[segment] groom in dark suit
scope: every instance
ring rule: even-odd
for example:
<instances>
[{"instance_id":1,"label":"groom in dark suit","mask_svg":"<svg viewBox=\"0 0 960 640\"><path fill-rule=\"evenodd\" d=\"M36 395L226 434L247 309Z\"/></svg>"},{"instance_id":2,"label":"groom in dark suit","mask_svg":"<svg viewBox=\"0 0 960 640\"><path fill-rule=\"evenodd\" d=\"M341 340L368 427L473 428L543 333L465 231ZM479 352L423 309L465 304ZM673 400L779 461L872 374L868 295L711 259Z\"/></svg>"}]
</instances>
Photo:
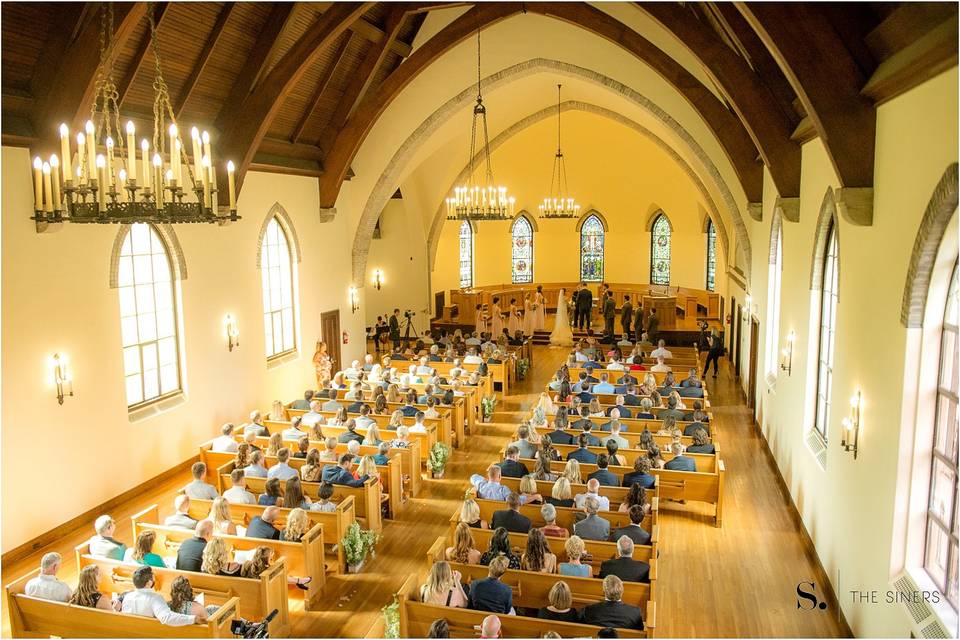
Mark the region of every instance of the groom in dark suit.
<instances>
[{"instance_id":1,"label":"groom in dark suit","mask_svg":"<svg viewBox=\"0 0 960 640\"><path fill-rule=\"evenodd\" d=\"M590 318L592 307L593 298L592 293L587 287L585 283L581 283L581 288L577 296L576 303L577 323L577 327L581 329L586 329L590 327Z\"/></svg>"}]
</instances>

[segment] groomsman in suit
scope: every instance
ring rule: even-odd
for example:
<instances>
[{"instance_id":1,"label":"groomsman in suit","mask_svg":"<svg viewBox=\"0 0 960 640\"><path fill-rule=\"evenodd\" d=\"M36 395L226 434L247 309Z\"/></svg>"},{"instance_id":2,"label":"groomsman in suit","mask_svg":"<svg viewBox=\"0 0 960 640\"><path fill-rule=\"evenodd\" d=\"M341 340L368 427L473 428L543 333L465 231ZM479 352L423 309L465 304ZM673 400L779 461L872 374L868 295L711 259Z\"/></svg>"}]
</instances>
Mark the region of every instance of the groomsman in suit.
<instances>
[{"instance_id":1,"label":"groomsman in suit","mask_svg":"<svg viewBox=\"0 0 960 640\"><path fill-rule=\"evenodd\" d=\"M577 296L576 306L577 314L577 327L581 329L585 329L589 328L591 324L590 319L593 300L592 292L587 287L585 283L581 283L581 288Z\"/></svg>"},{"instance_id":2,"label":"groomsman in suit","mask_svg":"<svg viewBox=\"0 0 960 640\"><path fill-rule=\"evenodd\" d=\"M614 299L612 293L608 291L605 296L602 310L604 319L604 340L611 343L615 342L614 335L614 324L616 312Z\"/></svg>"},{"instance_id":3,"label":"groomsman in suit","mask_svg":"<svg viewBox=\"0 0 960 640\"><path fill-rule=\"evenodd\" d=\"M624 302L621 308L621 317L622 333L627 336L631 336L631 326L633 318L633 307L629 295L624 295Z\"/></svg>"}]
</instances>

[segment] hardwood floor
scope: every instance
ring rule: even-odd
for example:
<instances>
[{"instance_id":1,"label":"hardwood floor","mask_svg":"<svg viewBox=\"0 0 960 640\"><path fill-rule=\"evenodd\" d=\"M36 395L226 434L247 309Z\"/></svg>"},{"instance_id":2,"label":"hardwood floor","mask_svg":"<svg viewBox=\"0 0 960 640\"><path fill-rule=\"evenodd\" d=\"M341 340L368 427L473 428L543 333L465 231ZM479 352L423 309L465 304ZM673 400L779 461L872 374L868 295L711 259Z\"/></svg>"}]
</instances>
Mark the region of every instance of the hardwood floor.
<instances>
[{"instance_id":1,"label":"hardwood floor","mask_svg":"<svg viewBox=\"0 0 960 640\"><path fill-rule=\"evenodd\" d=\"M829 612L797 610L796 583L817 579L815 558L809 557L801 532L797 529L789 500L781 491L775 470L752 426L751 416L724 360L719 378L708 380L714 415L722 434L722 450L727 472L723 528L715 528L707 505L668 503L661 507L661 554L657 592L657 637L838 637L844 627ZM449 518L458 507L470 474L481 470L496 457L565 355L565 350L535 346L534 364L526 380L515 385L512 396L500 398L493 423L480 425L479 433L468 435L466 448L453 452L444 480L425 480L421 496L408 502L397 520L386 521L376 558L368 562L362 574L330 578L325 592L326 612L304 612L299 596L290 591L294 637L360 637L380 635L380 610L409 574L426 575L426 552L437 536L446 534ZM78 529L23 560L1 567L4 584L35 568L44 552L56 550L65 558L60 577L75 586L77 574L72 549L92 535L92 525ZM171 512L174 492L188 481L186 472L131 500L111 513L120 524L117 537L130 543L129 516L156 502L164 515ZM4 606L2 633L9 638L9 620Z\"/></svg>"}]
</instances>

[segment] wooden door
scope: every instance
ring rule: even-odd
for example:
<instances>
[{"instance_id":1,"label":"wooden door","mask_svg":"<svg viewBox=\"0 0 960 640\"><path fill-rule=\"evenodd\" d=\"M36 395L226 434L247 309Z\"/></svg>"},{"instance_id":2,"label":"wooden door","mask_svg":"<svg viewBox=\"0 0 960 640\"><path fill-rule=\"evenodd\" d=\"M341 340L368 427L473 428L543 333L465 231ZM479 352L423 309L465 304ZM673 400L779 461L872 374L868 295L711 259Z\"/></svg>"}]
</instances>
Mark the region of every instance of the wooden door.
<instances>
[{"instance_id":1,"label":"wooden door","mask_svg":"<svg viewBox=\"0 0 960 640\"><path fill-rule=\"evenodd\" d=\"M737 309L735 321L735 335L736 340L734 350L734 364L735 378L739 380L741 371L741 353L742 331L742 316L743 310L741 306L737 306Z\"/></svg>"},{"instance_id":2,"label":"wooden door","mask_svg":"<svg viewBox=\"0 0 960 640\"><path fill-rule=\"evenodd\" d=\"M749 377L748 406L752 408L756 406L757 378L759 322L756 318L751 318L749 366Z\"/></svg>"},{"instance_id":3,"label":"wooden door","mask_svg":"<svg viewBox=\"0 0 960 640\"><path fill-rule=\"evenodd\" d=\"M342 370L341 362L341 344L340 313L338 309L321 313L321 340L326 343L328 353L332 362L332 372L336 372Z\"/></svg>"}]
</instances>

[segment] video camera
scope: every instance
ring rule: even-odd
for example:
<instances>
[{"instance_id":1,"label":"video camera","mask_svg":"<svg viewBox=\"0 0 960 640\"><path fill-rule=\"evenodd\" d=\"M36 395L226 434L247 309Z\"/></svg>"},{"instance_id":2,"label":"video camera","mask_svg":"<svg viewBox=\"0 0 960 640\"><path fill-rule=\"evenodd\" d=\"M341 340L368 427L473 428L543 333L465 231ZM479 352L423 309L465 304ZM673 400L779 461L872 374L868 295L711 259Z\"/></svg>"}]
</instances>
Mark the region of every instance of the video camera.
<instances>
[{"instance_id":1,"label":"video camera","mask_svg":"<svg viewBox=\"0 0 960 640\"><path fill-rule=\"evenodd\" d=\"M416 315L416 313L409 309L408 309L404 311L404 317L409 319L410 318Z\"/></svg>"},{"instance_id":2,"label":"video camera","mask_svg":"<svg viewBox=\"0 0 960 640\"><path fill-rule=\"evenodd\" d=\"M278 613L278 609L274 609L271 613L266 616L260 623L254 623L242 618L235 620L231 622L231 632L234 636L244 638L269 638L268 625Z\"/></svg>"}]
</instances>

